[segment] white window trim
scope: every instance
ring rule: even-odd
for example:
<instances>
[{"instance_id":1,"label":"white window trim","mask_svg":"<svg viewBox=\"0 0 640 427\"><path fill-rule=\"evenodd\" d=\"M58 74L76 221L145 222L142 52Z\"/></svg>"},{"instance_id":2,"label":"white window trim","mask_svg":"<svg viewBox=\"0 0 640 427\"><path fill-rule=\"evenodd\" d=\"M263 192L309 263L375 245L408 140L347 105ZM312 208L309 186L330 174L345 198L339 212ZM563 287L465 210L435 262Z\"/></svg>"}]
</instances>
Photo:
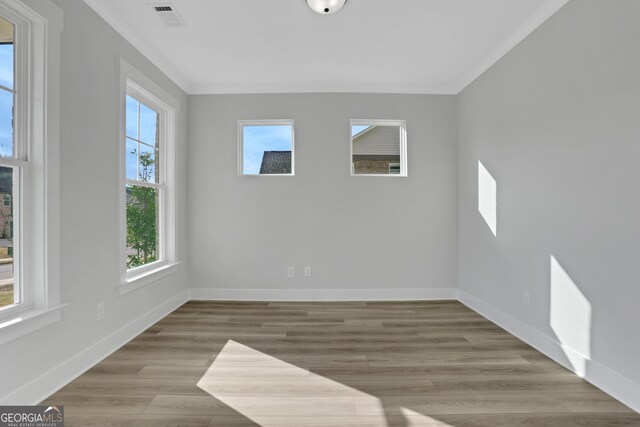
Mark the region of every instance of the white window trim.
<instances>
[{"instance_id":1,"label":"white window trim","mask_svg":"<svg viewBox=\"0 0 640 427\"><path fill-rule=\"evenodd\" d=\"M123 295L155 282L163 277L179 270L179 265L176 240L177 208L176 203L176 153L178 116L181 104L153 81L124 59L118 57L119 78L119 145L118 216L119 241L118 248L119 294ZM128 93L138 100L157 111L160 116L160 182L164 184L164 189L161 193L160 211L160 228L159 261L128 270L126 266L127 257L126 250L126 195L125 186L129 182L126 177L126 97ZM136 185L158 188L158 184L137 182Z\"/></svg>"},{"instance_id":2,"label":"white window trim","mask_svg":"<svg viewBox=\"0 0 640 427\"><path fill-rule=\"evenodd\" d=\"M350 124L349 133L350 137L349 141L350 153L349 161L350 169L350 175L360 177L386 177L401 178L408 177L408 172L407 139L406 120L387 120L375 119L371 120L363 119L351 119ZM400 146L400 162L394 162L400 164L401 174L358 174L354 173L353 160L353 142L352 127L354 126L396 126L400 128L400 136L399 140Z\"/></svg>"},{"instance_id":3,"label":"white window trim","mask_svg":"<svg viewBox=\"0 0 640 427\"><path fill-rule=\"evenodd\" d=\"M238 176L245 176L252 177L256 176L263 177L288 177L295 176L295 121L292 119L263 119L259 120L238 120L237 162L238 170ZM291 174L245 174L243 171L243 160L244 156L243 143L243 128L246 126L291 126Z\"/></svg>"},{"instance_id":4,"label":"white window trim","mask_svg":"<svg viewBox=\"0 0 640 427\"><path fill-rule=\"evenodd\" d=\"M50 1L16 0L0 0L0 14L15 23L16 41L16 76L28 76L28 79L16 79L15 88L18 94L16 105L16 136L22 139L16 144L18 159L5 159L5 163L13 163L21 168L19 197L14 197L13 203L17 213L13 216L20 222L18 233L21 243L18 254L20 261L16 276L20 281L21 303L0 310L0 345L60 320L62 307L66 305L60 302L59 211L59 124L60 34L62 30L62 11Z\"/></svg>"}]
</instances>

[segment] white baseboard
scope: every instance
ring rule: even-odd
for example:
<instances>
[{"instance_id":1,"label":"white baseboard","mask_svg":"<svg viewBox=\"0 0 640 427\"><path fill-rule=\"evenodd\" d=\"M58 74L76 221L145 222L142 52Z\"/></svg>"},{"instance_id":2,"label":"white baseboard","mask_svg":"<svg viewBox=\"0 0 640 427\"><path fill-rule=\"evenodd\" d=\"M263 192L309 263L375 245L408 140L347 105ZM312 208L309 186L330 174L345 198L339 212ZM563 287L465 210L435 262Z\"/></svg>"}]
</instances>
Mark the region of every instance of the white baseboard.
<instances>
[{"instance_id":1,"label":"white baseboard","mask_svg":"<svg viewBox=\"0 0 640 427\"><path fill-rule=\"evenodd\" d=\"M129 323L83 351L21 387L10 394L0 398L0 405L31 405L38 404L108 356L152 325L189 300L189 291L185 290Z\"/></svg>"},{"instance_id":2,"label":"white baseboard","mask_svg":"<svg viewBox=\"0 0 640 427\"><path fill-rule=\"evenodd\" d=\"M402 301L425 300L457 300L457 292L456 288L425 288L391 289L228 289L201 288L190 290L191 300L247 301Z\"/></svg>"},{"instance_id":3,"label":"white baseboard","mask_svg":"<svg viewBox=\"0 0 640 427\"><path fill-rule=\"evenodd\" d=\"M467 306L560 364L583 378L637 412L640 412L640 385L618 373L566 346L549 336L502 311L462 290L458 290L458 300Z\"/></svg>"}]
</instances>

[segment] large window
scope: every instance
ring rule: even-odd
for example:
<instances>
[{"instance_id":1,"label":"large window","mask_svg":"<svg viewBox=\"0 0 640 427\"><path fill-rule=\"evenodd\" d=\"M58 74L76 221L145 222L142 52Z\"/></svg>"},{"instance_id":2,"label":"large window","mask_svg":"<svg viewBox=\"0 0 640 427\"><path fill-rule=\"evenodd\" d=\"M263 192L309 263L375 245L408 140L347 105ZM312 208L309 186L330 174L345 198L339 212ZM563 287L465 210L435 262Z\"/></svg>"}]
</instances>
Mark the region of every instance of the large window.
<instances>
[{"instance_id":1,"label":"large window","mask_svg":"<svg viewBox=\"0 0 640 427\"><path fill-rule=\"evenodd\" d=\"M62 20L62 11L50 2L24 2L13 0L1 0L0 5L0 196L0 340L1 344L54 322L60 319L59 256L59 88L59 37Z\"/></svg>"},{"instance_id":2,"label":"large window","mask_svg":"<svg viewBox=\"0 0 640 427\"><path fill-rule=\"evenodd\" d=\"M238 175L294 175L294 122L290 120L244 120L239 122L238 131Z\"/></svg>"},{"instance_id":3,"label":"large window","mask_svg":"<svg viewBox=\"0 0 640 427\"><path fill-rule=\"evenodd\" d=\"M16 90L15 55L14 42L15 27L13 23L0 16L0 192L3 202L0 208L0 309L16 304L20 304L24 299L24 290L16 273L18 264L23 260L20 259L18 226L19 214L11 201L19 200L20 182L21 172L26 165L26 158L23 150L20 146L24 138L16 138L16 119L15 108L17 91Z\"/></svg>"},{"instance_id":4,"label":"large window","mask_svg":"<svg viewBox=\"0 0 640 427\"><path fill-rule=\"evenodd\" d=\"M404 121L396 120L351 120L351 175L375 176L407 176L406 125Z\"/></svg>"},{"instance_id":5,"label":"large window","mask_svg":"<svg viewBox=\"0 0 640 427\"><path fill-rule=\"evenodd\" d=\"M169 272L176 266L175 241L174 161L175 157L175 126L178 103L154 83L125 61L120 61L123 115L121 146L121 216L122 284L135 286L125 286L125 291L153 281L156 273Z\"/></svg>"}]
</instances>

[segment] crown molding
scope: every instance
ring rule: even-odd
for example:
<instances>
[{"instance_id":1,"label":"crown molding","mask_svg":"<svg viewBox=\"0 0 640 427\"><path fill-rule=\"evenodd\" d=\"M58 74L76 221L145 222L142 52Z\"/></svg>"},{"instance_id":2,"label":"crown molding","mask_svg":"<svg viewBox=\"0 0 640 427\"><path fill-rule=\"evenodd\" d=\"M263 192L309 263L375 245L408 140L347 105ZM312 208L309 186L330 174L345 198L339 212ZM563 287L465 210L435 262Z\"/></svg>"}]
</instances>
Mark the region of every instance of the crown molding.
<instances>
[{"instance_id":1,"label":"crown molding","mask_svg":"<svg viewBox=\"0 0 640 427\"><path fill-rule=\"evenodd\" d=\"M189 95L189 82L180 71L156 49L149 43L132 29L120 15L115 12L108 6L108 2L103 0L84 0L86 4L90 7L102 18L117 32L179 87Z\"/></svg>"},{"instance_id":2,"label":"crown molding","mask_svg":"<svg viewBox=\"0 0 640 427\"><path fill-rule=\"evenodd\" d=\"M490 68L511 50L553 15L561 8L571 0L548 0L538 9L513 32L485 57L474 65L458 82L455 86L455 93L458 94Z\"/></svg>"},{"instance_id":3,"label":"crown molding","mask_svg":"<svg viewBox=\"0 0 640 427\"><path fill-rule=\"evenodd\" d=\"M397 94L422 94L445 95L452 95L456 94L454 87L445 85L439 86L374 84L348 83L344 84L338 83L306 83L302 84L229 84L210 84L192 85L190 94L195 95L218 94L256 94L279 93L374 93Z\"/></svg>"}]
</instances>

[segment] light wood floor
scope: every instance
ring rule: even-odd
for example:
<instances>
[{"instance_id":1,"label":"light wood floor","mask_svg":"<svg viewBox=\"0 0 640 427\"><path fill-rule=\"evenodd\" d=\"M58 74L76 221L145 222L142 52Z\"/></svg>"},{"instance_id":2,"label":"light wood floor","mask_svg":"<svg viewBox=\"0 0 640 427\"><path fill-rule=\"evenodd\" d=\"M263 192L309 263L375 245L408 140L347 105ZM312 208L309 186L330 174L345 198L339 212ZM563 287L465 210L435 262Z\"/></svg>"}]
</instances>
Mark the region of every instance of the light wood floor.
<instances>
[{"instance_id":1,"label":"light wood floor","mask_svg":"<svg viewBox=\"0 0 640 427\"><path fill-rule=\"evenodd\" d=\"M640 426L640 416L458 302L286 303L188 302L44 402L65 405L66 426L112 425L125 426L149 425L218 426L491 426Z\"/></svg>"}]
</instances>

